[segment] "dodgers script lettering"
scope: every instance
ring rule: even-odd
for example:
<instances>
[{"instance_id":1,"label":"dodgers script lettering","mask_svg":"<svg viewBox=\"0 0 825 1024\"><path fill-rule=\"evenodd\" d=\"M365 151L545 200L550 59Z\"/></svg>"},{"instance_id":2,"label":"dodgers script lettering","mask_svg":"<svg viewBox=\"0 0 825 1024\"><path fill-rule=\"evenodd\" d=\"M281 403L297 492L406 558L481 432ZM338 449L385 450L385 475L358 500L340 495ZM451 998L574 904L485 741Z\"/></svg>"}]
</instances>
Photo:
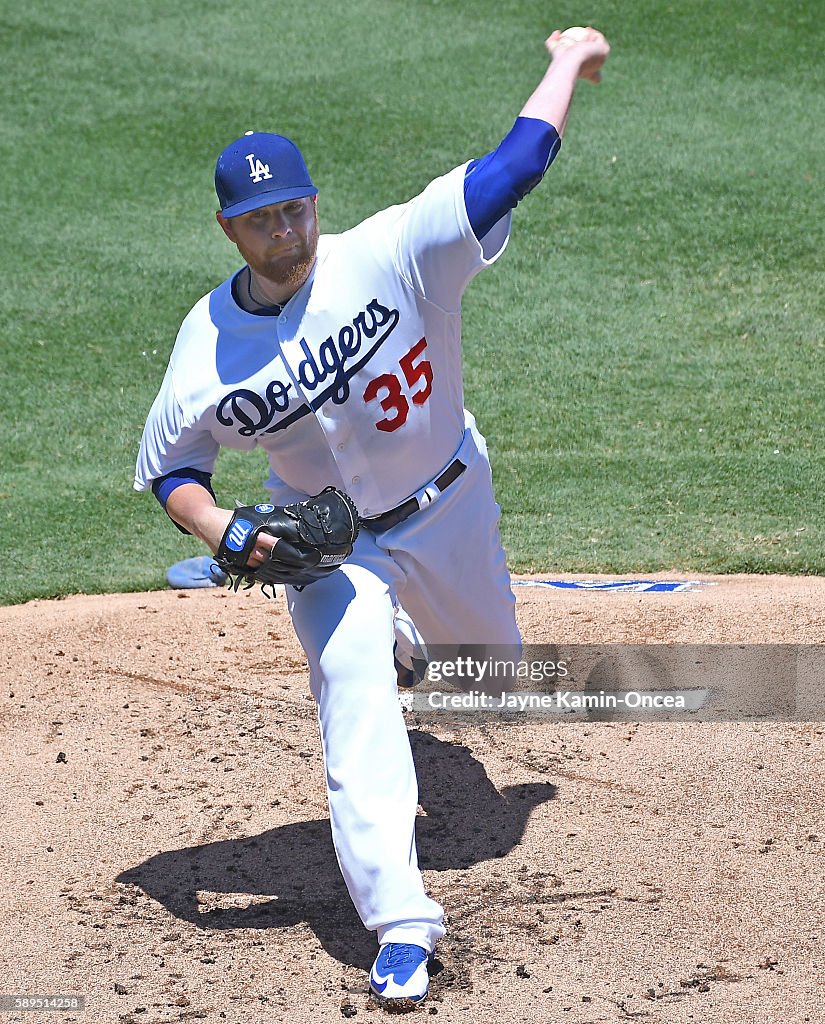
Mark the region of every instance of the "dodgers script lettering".
<instances>
[{"instance_id":1,"label":"dodgers script lettering","mask_svg":"<svg viewBox=\"0 0 825 1024\"><path fill-rule=\"evenodd\" d=\"M238 389L221 398L216 410L216 419L224 426L236 426L239 436L250 437L262 432L271 433L285 428L303 416L317 409L330 399L336 404L343 404L350 396L350 379L364 366L397 326L401 315L397 309L383 305L375 298L348 323L325 339L314 352L306 338L301 338L300 347L304 354L296 369L296 375L306 401L301 402L292 412L288 412L294 386L292 381L276 379L269 383L262 394L248 389Z\"/></svg>"}]
</instances>

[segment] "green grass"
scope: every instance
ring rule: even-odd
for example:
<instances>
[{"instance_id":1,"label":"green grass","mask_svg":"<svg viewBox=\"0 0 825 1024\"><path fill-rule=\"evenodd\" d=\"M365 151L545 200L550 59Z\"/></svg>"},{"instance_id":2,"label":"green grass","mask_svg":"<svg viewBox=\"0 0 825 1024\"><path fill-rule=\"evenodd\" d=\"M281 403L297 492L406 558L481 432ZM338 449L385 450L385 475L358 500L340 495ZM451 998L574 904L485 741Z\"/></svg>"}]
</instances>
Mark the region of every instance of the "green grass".
<instances>
[{"instance_id":1,"label":"green grass","mask_svg":"<svg viewBox=\"0 0 825 1024\"><path fill-rule=\"evenodd\" d=\"M509 253L470 287L465 302L466 399L489 438L508 551L514 569L645 571L656 569L825 573L823 383L825 210L821 134L825 32L815 3L699 2L668 7L650 0L561 5L550 12L536 0L381 0L261 10L211 2L137 5L87 0L70 6L39 0L0 17L4 90L0 107L3 233L0 320L3 354L0 460L1 600L162 586L166 565L201 548L172 528L152 499L130 491L136 446L180 321L194 301L237 265L215 222L211 178L216 152L247 127L280 130L299 140L321 191L322 223L333 231L417 192L432 176L497 144L544 69L542 40L552 27L594 22L615 45L601 88L579 87L562 154L539 189L516 211ZM223 454L215 479L220 500L257 495L265 471L261 457Z\"/></svg>"}]
</instances>

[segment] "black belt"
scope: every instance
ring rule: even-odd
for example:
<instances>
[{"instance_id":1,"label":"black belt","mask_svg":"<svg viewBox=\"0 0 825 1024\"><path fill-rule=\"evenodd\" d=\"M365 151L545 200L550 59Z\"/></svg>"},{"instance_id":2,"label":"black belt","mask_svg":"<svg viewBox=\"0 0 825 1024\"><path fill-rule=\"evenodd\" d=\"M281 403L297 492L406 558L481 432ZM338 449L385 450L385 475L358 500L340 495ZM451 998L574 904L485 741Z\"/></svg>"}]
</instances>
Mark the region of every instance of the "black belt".
<instances>
[{"instance_id":1,"label":"black belt","mask_svg":"<svg viewBox=\"0 0 825 1024\"><path fill-rule=\"evenodd\" d=\"M376 517L361 519L361 524L372 532L382 533L401 523L415 513L422 507L417 498L412 497L396 507ZM457 458L448 467L434 482L435 486L441 493L460 476L466 470L466 465Z\"/></svg>"}]
</instances>

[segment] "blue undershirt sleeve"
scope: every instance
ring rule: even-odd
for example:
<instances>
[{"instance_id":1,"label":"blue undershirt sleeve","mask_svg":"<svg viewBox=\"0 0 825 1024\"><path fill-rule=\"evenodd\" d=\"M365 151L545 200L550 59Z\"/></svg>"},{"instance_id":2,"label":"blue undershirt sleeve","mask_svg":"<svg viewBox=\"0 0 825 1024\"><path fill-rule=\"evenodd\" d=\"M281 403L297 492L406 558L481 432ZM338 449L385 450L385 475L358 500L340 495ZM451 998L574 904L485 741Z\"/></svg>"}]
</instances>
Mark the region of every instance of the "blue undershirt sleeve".
<instances>
[{"instance_id":1,"label":"blue undershirt sleeve","mask_svg":"<svg viewBox=\"0 0 825 1024\"><path fill-rule=\"evenodd\" d=\"M464 186L465 205L470 223L477 239L481 240L494 225L539 183L561 147L561 139L556 129L546 121L520 116L496 150L469 164L465 173Z\"/></svg>"},{"instance_id":2,"label":"blue undershirt sleeve","mask_svg":"<svg viewBox=\"0 0 825 1024\"><path fill-rule=\"evenodd\" d=\"M152 492L165 510L168 499L171 494L178 486L188 483L195 483L205 488L215 500L214 490L211 485L211 474L206 472L189 467L185 467L171 472L154 480L152 484ZM190 533L169 517L179 531L185 534Z\"/></svg>"}]
</instances>

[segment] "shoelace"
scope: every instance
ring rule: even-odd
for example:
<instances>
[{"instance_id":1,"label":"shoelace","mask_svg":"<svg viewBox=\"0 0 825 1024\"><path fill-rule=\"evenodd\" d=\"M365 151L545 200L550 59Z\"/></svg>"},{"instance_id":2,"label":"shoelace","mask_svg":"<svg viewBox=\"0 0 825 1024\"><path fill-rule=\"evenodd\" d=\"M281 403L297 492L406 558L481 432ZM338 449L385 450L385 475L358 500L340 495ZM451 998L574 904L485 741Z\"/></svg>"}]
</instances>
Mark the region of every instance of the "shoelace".
<instances>
[{"instance_id":1,"label":"shoelace","mask_svg":"<svg viewBox=\"0 0 825 1024\"><path fill-rule=\"evenodd\" d=\"M398 966L410 962L413 958L413 952L414 948L411 944L391 943L388 948L386 962L388 968Z\"/></svg>"}]
</instances>

